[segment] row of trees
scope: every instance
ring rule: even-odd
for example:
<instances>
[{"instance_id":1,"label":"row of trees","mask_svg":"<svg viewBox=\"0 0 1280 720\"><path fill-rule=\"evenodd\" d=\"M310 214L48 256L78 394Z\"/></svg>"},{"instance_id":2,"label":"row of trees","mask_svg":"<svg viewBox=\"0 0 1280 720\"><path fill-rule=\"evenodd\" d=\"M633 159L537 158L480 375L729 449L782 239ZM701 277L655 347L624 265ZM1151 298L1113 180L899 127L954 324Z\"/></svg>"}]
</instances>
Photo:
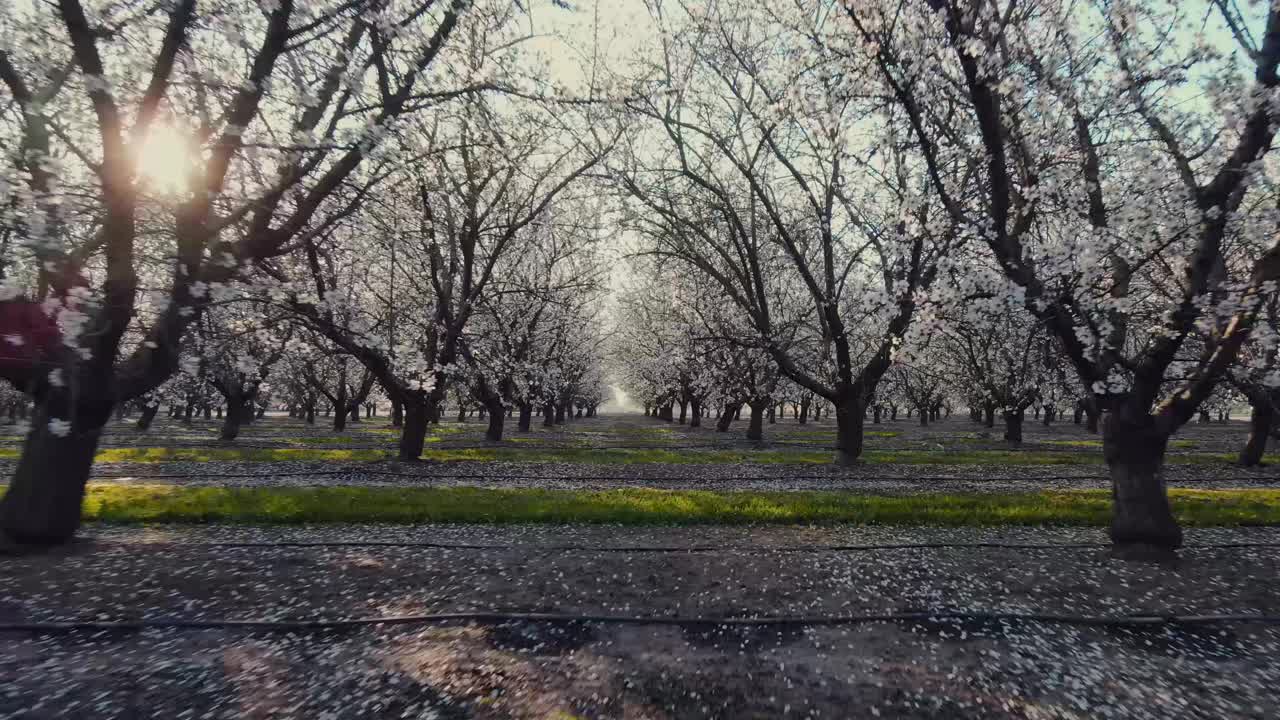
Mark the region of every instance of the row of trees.
<instances>
[{"instance_id":1,"label":"row of trees","mask_svg":"<svg viewBox=\"0 0 1280 720\"><path fill-rule=\"evenodd\" d=\"M1114 541L1171 547L1181 543L1160 472L1167 441L1228 376L1260 397L1276 385L1274 320L1280 212L1272 158L1280 50L1280 10L1258 5L1029 0L1008 6L974 0L650 3L655 31L628 64L588 71L570 94L522 43L533 7L508 0L174 1L163 8L127 1L88 10L77 0L3 9L0 211L5 338L0 373L36 399L35 421L0 511L0 528L14 540L58 541L71 535L101 428L117 404L160 389L200 345L192 330L234 303L271 322L268 332L309 334L364 372L403 413L402 458L418 457L428 421L461 378L485 406L543 404L597 368L594 298L607 190L641 256L681 299L670 312L697 320L732 351L675 332L661 341L726 380L678 382L689 403L743 403L758 417L782 377L834 407L838 462L858 461L864 418L894 365L915 367L936 348L1007 332L1019 342L993 347L992 362L1032 365L1047 341L1104 416L1104 455L1114 481ZM668 325L627 309L620 313L634 353L651 338L633 324ZM246 376L262 356L246 350L229 368ZM1016 408L1022 382L995 380Z\"/></svg>"},{"instance_id":2,"label":"row of trees","mask_svg":"<svg viewBox=\"0 0 1280 720\"><path fill-rule=\"evenodd\" d=\"M54 543L72 536L101 430L117 405L138 401L150 413L165 398L225 407L228 437L268 389L307 416L324 401L342 418L376 392L388 399L402 427L400 458L418 458L427 428L450 392L488 409L490 438L501 439L506 407L518 408L525 429L534 405L553 416L571 404L595 405L601 394L599 299L605 268L601 214L586 183L615 138L592 102L570 101L526 40L533 17L567 12L561 3L532 4L507 0L327 1L179 0L164 5L127 1L87 7L79 0L0 8L0 333L5 341L0 373L34 401L34 415L19 465L0 505L0 530L11 542Z\"/></svg>"},{"instance_id":3,"label":"row of trees","mask_svg":"<svg viewBox=\"0 0 1280 720\"><path fill-rule=\"evenodd\" d=\"M1260 398L1276 385L1274 307L1280 266L1276 174L1270 150L1277 125L1280 12L1273 4L1109 2L1091 5L1045 0L1006 4L960 0L877 0L853 3L657 3L653 15L661 31L628 80L628 133L606 162L641 255L679 298L673 307L716 307L719 317L698 317L696 337L730 341L732 356L772 360L772 371L835 406L839 462L857 462L864 419L890 375L928 396L929 367L939 357L964 371L978 404L996 407L1014 422L1053 385L1078 388L1091 413L1104 412L1103 445L1114 491L1113 539L1118 543L1176 548L1183 537L1169 507L1161 469L1168 440L1224 382L1239 383ZM726 363L712 351L693 360L707 376ZM755 390L716 382L716 392L748 399ZM649 383L654 370L636 366L633 384ZM682 380L650 395L656 403L668 396Z\"/></svg>"}]
</instances>

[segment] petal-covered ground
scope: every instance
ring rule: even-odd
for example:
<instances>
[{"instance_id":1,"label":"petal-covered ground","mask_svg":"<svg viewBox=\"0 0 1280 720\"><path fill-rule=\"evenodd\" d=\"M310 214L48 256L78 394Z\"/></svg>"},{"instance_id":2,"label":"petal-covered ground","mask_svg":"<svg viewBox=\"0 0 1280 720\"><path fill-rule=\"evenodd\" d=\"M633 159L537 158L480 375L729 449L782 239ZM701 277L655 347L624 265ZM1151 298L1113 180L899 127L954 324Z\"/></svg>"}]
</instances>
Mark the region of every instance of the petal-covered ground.
<instances>
[{"instance_id":1,"label":"petal-covered ground","mask_svg":"<svg viewBox=\"0 0 1280 720\"><path fill-rule=\"evenodd\" d=\"M1273 718L1280 703L1280 623L1280 528L1192 528L1177 563L1155 564L1114 559L1102 528L963 528L807 526L275 525L87 525L80 542L48 553L0 558L0 652L0 718L873 718ZM239 487L377 486L593 489L822 490L881 495L1011 492L1108 487L1097 438L1072 424L1027 425L1027 444L1011 449L994 432L957 418L924 428L902 421L868 429L869 463L842 469L822 461L835 436L831 422L768 425L769 448L756 449L735 430L727 434L623 416L512 435L493 462L479 423L443 423L427 445L445 449L433 461L404 464L382 460L395 446L395 431L377 418L341 433L275 417L254 425L235 444L216 441L216 421L162 422L145 434L117 422L107 436L95 483ZM1278 487L1275 468L1240 469L1227 464L1247 429L1236 423L1187 426L1176 441L1165 474L1171 486L1202 489ZM482 620L301 628L289 623L477 612L554 614L560 620ZM1244 616L1236 622L1111 625L1008 618L1026 614L1092 620L1133 616ZM203 627L33 632L17 624L198 621ZM674 621L784 617L813 621L749 625ZM284 623L274 629L226 627L227 620ZM828 623L823 619L887 615L911 619Z\"/></svg>"},{"instance_id":2,"label":"petal-covered ground","mask_svg":"<svg viewBox=\"0 0 1280 720\"><path fill-rule=\"evenodd\" d=\"M1144 628L1083 627L1055 622L951 620L753 627L544 622L456 623L280 632L225 629L77 632L66 634L0 633L0 717L470 717L481 718L616 717L688 718L796 717L1271 717L1280 700L1280 627L1259 622ZM327 526L320 528L158 526L151 528L90 527L86 541L58 552L3 560L0 622L189 619L343 619L486 610L652 618L698 618L988 612L1093 616L1218 614L1280 616L1280 530L1193 530L1177 564L1157 565L1112 559L1098 530L772 528L468 527Z\"/></svg>"}]
</instances>

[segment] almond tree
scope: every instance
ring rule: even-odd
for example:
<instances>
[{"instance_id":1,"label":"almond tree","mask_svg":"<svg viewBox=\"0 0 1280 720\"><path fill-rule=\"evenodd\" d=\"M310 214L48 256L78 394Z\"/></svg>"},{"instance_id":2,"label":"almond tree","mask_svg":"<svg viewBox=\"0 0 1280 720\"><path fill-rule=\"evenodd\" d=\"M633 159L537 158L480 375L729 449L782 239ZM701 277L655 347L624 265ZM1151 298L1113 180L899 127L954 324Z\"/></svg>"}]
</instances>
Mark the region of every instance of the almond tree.
<instances>
[{"instance_id":1,"label":"almond tree","mask_svg":"<svg viewBox=\"0 0 1280 720\"><path fill-rule=\"evenodd\" d=\"M924 190L924 179L906 159L900 129L871 115L878 101L837 92L844 69L833 64L823 38L829 13L776 15L773 7L715 4L705 9L658 2L654 9L661 31L655 60L637 80L625 110L633 119L628 147L609 162L611 174L633 208L632 224L655 252L711 279L752 330L755 346L771 356L784 376L835 405L838 463L853 463L861 453L863 416L890 361L893 346L902 339L936 274L937 264L956 240L947 217ZM813 338L821 351L799 353L804 338Z\"/></svg>"},{"instance_id":2,"label":"almond tree","mask_svg":"<svg viewBox=\"0 0 1280 720\"><path fill-rule=\"evenodd\" d=\"M405 409L398 457L409 462L421 456L428 421L434 418L450 384L466 374L469 330L508 255L539 239L529 231L562 194L569 193L609 149L571 127L572 116L556 103L474 93L459 97L428 123L405 130L425 152L420 162L395 176L401 189L392 202L368 203L348 221L321 236L305 239L290 258L266 269L275 279L297 291L287 302L302 320L368 369L390 399ZM363 240L363 214L397 213L405 233L397 239L396 256L384 258L404 298L416 311L388 313L380 298L369 289L386 281L381 274L333 281L327 268L334 264L367 266L371 248ZM494 60L479 49L467 58L473 73ZM485 401L501 405L502 387L485 388ZM303 294L299 279L314 287ZM387 326L396 317L394 339Z\"/></svg>"},{"instance_id":3,"label":"almond tree","mask_svg":"<svg viewBox=\"0 0 1280 720\"><path fill-rule=\"evenodd\" d=\"M1280 59L1280 11L1273 3L1256 5L1255 17L1222 17L1186 3L1109 2L1094 5L1044 0L1007 5L953 0L892 0L844 5L845 29L829 36L833 51L845 54L847 70L892 98L906 119L937 198L966 233L980 239L1017 290L1017 297L1057 338L1076 373L1108 412L1102 440L1113 487L1112 539L1118 544L1174 549L1183 535L1171 512L1161 471L1169 438L1210 394L1246 339L1268 286L1280 275L1280 248L1273 239L1259 238L1240 278L1223 273L1224 236L1265 168L1278 120L1275 101ZM982 158L981 174L962 184L946 174L957 152ZM1207 340L1188 358L1197 331ZM1154 288L1171 288L1168 302ZM1214 4L1224 12L1236 4Z\"/></svg>"},{"instance_id":4,"label":"almond tree","mask_svg":"<svg viewBox=\"0 0 1280 720\"><path fill-rule=\"evenodd\" d=\"M57 543L71 537L79 523L80 502L103 425L116 403L140 396L162 384L177 368L182 337L214 292L263 259L286 252L351 209L329 201L338 187L352 188L350 200L365 196L383 175L361 170L379 153L398 118L431 105L433 95L455 87L423 86L470 0L410 3L217 0L209 3L181 0L159 6L128 0L89 11L77 0L7 6L0 30L0 85L7 90L0 127L5 147L1 207L12 207L22 229L6 265L26 268L9 275L9 302L41 303L57 316L62 341L29 367L5 367L5 378L35 393L37 409L17 470L0 505L0 528L11 541Z\"/></svg>"}]
</instances>

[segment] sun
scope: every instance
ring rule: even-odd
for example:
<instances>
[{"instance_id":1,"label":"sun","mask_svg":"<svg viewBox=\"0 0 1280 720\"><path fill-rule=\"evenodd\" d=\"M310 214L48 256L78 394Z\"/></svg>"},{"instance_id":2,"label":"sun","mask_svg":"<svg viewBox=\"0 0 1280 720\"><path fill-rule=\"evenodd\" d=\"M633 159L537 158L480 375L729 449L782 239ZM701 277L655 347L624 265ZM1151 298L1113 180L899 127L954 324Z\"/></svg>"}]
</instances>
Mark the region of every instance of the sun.
<instances>
[{"instance_id":1,"label":"sun","mask_svg":"<svg viewBox=\"0 0 1280 720\"><path fill-rule=\"evenodd\" d=\"M136 158L138 177L156 192L172 195L184 193L188 188L191 169L196 160L197 154L189 138L176 128L167 124L156 124L151 127L137 149Z\"/></svg>"}]
</instances>

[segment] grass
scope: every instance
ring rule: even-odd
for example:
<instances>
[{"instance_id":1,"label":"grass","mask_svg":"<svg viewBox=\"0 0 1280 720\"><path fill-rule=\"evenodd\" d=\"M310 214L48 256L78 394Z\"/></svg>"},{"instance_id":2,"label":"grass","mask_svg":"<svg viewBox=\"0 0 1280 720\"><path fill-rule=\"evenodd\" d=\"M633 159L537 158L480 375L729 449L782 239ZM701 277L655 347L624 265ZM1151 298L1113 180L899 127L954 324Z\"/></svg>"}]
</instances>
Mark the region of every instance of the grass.
<instances>
[{"instance_id":1,"label":"grass","mask_svg":"<svg viewBox=\"0 0 1280 720\"><path fill-rule=\"evenodd\" d=\"M442 462L468 461L547 462L616 465L661 463L680 464L711 464L734 463L765 464L830 464L835 456L833 450L792 448L755 450L705 450L646 448L535 448L509 445L477 448L427 448L422 455L423 460ZM95 458L98 463L133 462L148 463L174 461L209 462L249 461L254 462L292 461L298 462L394 460L395 452L389 449L289 448L249 448L231 447L195 448L125 447L101 449ZM1100 452L1025 450L911 450L873 450L865 450L861 459L869 464L1031 466L1100 465L1103 460ZM1167 455L1167 464L1223 465L1233 463L1237 457L1231 453L1186 453ZM0 458L15 458L19 451L15 448L0 448ZM1266 464L1280 464L1280 455L1270 454L1265 457Z\"/></svg>"},{"instance_id":2,"label":"grass","mask_svg":"<svg viewBox=\"0 0 1280 720\"><path fill-rule=\"evenodd\" d=\"M116 523L271 523L388 522L493 523L601 523L682 525L834 523L948 526L1031 525L1103 526L1109 522L1111 505L1108 491L1072 491L1002 494L929 494L906 496L880 496L833 492L720 492L631 489L592 491L529 489L342 487L288 488L234 488L91 484L84 502L84 519ZM1195 527L1280 525L1280 490L1174 490L1170 491L1175 514L1183 525Z\"/></svg>"},{"instance_id":3,"label":"grass","mask_svg":"<svg viewBox=\"0 0 1280 720\"><path fill-rule=\"evenodd\" d=\"M1088 448L1095 448L1100 449L1104 446L1101 440L1094 440L1086 439L1084 440L1051 440L1041 441L1040 444L1054 446ZM1169 447L1175 449L1192 449L1197 446L1195 442L1190 440L1173 440L1169 443Z\"/></svg>"},{"instance_id":4,"label":"grass","mask_svg":"<svg viewBox=\"0 0 1280 720\"><path fill-rule=\"evenodd\" d=\"M362 461L387 459L389 455L387 451L367 449L266 448L130 448L108 448L100 450L95 457L95 462L103 463L124 462L141 462L145 463L175 461L209 462L252 461L268 462L277 461Z\"/></svg>"}]
</instances>

